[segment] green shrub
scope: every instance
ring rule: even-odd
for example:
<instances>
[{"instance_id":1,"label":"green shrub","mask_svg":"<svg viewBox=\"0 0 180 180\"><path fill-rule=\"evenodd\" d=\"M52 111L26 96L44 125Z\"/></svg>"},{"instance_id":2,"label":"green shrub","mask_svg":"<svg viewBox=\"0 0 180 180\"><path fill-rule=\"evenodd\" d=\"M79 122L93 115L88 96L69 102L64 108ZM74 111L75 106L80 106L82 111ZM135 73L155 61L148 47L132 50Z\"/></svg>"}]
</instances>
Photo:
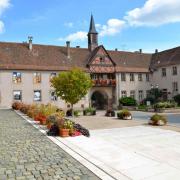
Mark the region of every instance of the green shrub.
<instances>
[{"instance_id":1,"label":"green shrub","mask_svg":"<svg viewBox=\"0 0 180 180\"><path fill-rule=\"evenodd\" d=\"M120 119L126 119L124 118L128 117L132 116L129 110L125 109L123 109L123 110L117 113L117 117Z\"/></svg>"},{"instance_id":2,"label":"green shrub","mask_svg":"<svg viewBox=\"0 0 180 180\"><path fill-rule=\"evenodd\" d=\"M75 110L74 113L75 118L76 117L80 116L80 111L79 110Z\"/></svg>"},{"instance_id":3,"label":"green shrub","mask_svg":"<svg viewBox=\"0 0 180 180\"><path fill-rule=\"evenodd\" d=\"M167 124L167 118L165 116L157 114L154 114L150 119L149 124L154 125L163 125Z\"/></svg>"},{"instance_id":4,"label":"green shrub","mask_svg":"<svg viewBox=\"0 0 180 180\"><path fill-rule=\"evenodd\" d=\"M122 104L124 106L136 106L136 104L137 104L135 99L131 97L123 97L119 99L119 104Z\"/></svg>"},{"instance_id":5,"label":"green shrub","mask_svg":"<svg viewBox=\"0 0 180 180\"><path fill-rule=\"evenodd\" d=\"M154 105L154 108L157 109L168 108L172 108L176 107L176 103L174 102L166 101L168 102L159 102Z\"/></svg>"},{"instance_id":6,"label":"green shrub","mask_svg":"<svg viewBox=\"0 0 180 180\"><path fill-rule=\"evenodd\" d=\"M180 94L179 94L175 96L174 95L174 100L179 106L180 104Z\"/></svg>"},{"instance_id":7,"label":"green shrub","mask_svg":"<svg viewBox=\"0 0 180 180\"><path fill-rule=\"evenodd\" d=\"M83 113L85 115L96 115L96 109L92 107L90 107L85 109L84 108Z\"/></svg>"}]
</instances>

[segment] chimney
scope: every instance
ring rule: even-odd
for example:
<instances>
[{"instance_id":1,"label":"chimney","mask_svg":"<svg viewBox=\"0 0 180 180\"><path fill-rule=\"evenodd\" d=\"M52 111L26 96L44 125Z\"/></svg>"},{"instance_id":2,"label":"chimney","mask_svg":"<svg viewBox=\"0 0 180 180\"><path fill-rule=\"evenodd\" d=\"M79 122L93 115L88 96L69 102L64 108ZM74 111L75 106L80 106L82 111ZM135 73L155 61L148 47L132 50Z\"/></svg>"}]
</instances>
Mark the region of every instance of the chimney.
<instances>
[{"instance_id":1,"label":"chimney","mask_svg":"<svg viewBox=\"0 0 180 180\"><path fill-rule=\"evenodd\" d=\"M29 44L29 49L31 52L32 48L32 41L33 37L32 36L28 36Z\"/></svg>"},{"instance_id":2,"label":"chimney","mask_svg":"<svg viewBox=\"0 0 180 180\"><path fill-rule=\"evenodd\" d=\"M117 47L116 49L115 47L115 51L118 51Z\"/></svg>"},{"instance_id":3,"label":"chimney","mask_svg":"<svg viewBox=\"0 0 180 180\"><path fill-rule=\"evenodd\" d=\"M70 58L70 41L66 41L67 53L67 58Z\"/></svg>"},{"instance_id":4,"label":"chimney","mask_svg":"<svg viewBox=\"0 0 180 180\"><path fill-rule=\"evenodd\" d=\"M158 49L155 49L155 53L158 53Z\"/></svg>"},{"instance_id":5,"label":"chimney","mask_svg":"<svg viewBox=\"0 0 180 180\"><path fill-rule=\"evenodd\" d=\"M142 53L142 49L139 49L139 53L141 54Z\"/></svg>"}]
</instances>

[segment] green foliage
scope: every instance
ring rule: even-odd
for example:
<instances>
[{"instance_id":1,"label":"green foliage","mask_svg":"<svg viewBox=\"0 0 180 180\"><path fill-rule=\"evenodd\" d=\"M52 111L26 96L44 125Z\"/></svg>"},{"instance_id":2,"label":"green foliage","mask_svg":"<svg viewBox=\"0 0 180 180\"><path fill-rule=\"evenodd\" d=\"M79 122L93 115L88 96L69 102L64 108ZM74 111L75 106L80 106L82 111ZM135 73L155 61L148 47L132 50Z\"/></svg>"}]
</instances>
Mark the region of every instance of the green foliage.
<instances>
[{"instance_id":1,"label":"green foliage","mask_svg":"<svg viewBox=\"0 0 180 180\"><path fill-rule=\"evenodd\" d=\"M123 97L119 99L119 104L122 104L124 106L136 106L136 104L137 104L135 99L131 97Z\"/></svg>"},{"instance_id":2,"label":"green foliage","mask_svg":"<svg viewBox=\"0 0 180 180\"><path fill-rule=\"evenodd\" d=\"M147 110L147 106L144 104L140 104L142 105L138 105L138 110Z\"/></svg>"},{"instance_id":3,"label":"green foliage","mask_svg":"<svg viewBox=\"0 0 180 180\"><path fill-rule=\"evenodd\" d=\"M149 124L154 125L163 125L167 124L167 118L165 116L157 114L154 114L150 119L150 120Z\"/></svg>"},{"instance_id":4,"label":"green foliage","mask_svg":"<svg viewBox=\"0 0 180 180\"><path fill-rule=\"evenodd\" d=\"M79 110L75 110L74 113L75 118L76 117L80 116L80 111Z\"/></svg>"},{"instance_id":5,"label":"green foliage","mask_svg":"<svg viewBox=\"0 0 180 180\"><path fill-rule=\"evenodd\" d=\"M84 115L95 115L96 113L96 109L92 107L91 107L84 109L83 112Z\"/></svg>"},{"instance_id":6,"label":"green foliage","mask_svg":"<svg viewBox=\"0 0 180 180\"><path fill-rule=\"evenodd\" d=\"M56 93L58 97L59 97L72 105L74 105L75 104L85 96L90 88L92 87L92 82L89 75L77 68L75 68L70 71L60 73L58 76L53 78L51 82L52 82L52 87L54 87Z\"/></svg>"},{"instance_id":7,"label":"green foliage","mask_svg":"<svg viewBox=\"0 0 180 180\"><path fill-rule=\"evenodd\" d=\"M154 105L155 110L156 109L167 108L172 108L176 107L177 104L174 102L166 101L168 102L159 102Z\"/></svg>"},{"instance_id":8,"label":"green foliage","mask_svg":"<svg viewBox=\"0 0 180 180\"><path fill-rule=\"evenodd\" d=\"M40 113L45 116L48 116L54 113L56 113L57 109L57 106L51 105L52 104L48 104L46 105L42 104L38 107L39 109L39 113Z\"/></svg>"},{"instance_id":9,"label":"green foliage","mask_svg":"<svg viewBox=\"0 0 180 180\"><path fill-rule=\"evenodd\" d=\"M132 116L129 110L125 109L123 109L123 110L117 113L118 118L120 119L124 119L126 117Z\"/></svg>"},{"instance_id":10,"label":"green foliage","mask_svg":"<svg viewBox=\"0 0 180 180\"><path fill-rule=\"evenodd\" d=\"M161 99L163 94L162 91L157 88L154 88L150 90L150 93L146 99L148 99L145 101L149 100L147 101L151 101L152 104L156 103Z\"/></svg>"},{"instance_id":11,"label":"green foliage","mask_svg":"<svg viewBox=\"0 0 180 180\"><path fill-rule=\"evenodd\" d=\"M69 120L65 120L63 126L60 128L67 129L73 129L74 123L73 122Z\"/></svg>"},{"instance_id":12,"label":"green foliage","mask_svg":"<svg viewBox=\"0 0 180 180\"><path fill-rule=\"evenodd\" d=\"M180 94L179 94L175 96L174 95L174 99L176 103L178 103L179 106L180 104Z\"/></svg>"}]
</instances>

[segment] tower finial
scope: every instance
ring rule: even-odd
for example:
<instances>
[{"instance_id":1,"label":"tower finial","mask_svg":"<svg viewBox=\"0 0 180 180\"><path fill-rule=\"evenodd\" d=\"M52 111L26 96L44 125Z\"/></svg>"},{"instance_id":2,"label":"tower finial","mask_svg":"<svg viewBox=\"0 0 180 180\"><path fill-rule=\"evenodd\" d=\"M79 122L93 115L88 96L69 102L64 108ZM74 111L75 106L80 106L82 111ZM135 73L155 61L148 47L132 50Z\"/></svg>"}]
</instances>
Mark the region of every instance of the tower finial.
<instances>
[{"instance_id":1,"label":"tower finial","mask_svg":"<svg viewBox=\"0 0 180 180\"><path fill-rule=\"evenodd\" d=\"M92 13L91 14L91 18L90 22L89 33L92 33L97 34L97 32L95 26L94 19Z\"/></svg>"},{"instance_id":2,"label":"tower finial","mask_svg":"<svg viewBox=\"0 0 180 180\"><path fill-rule=\"evenodd\" d=\"M98 45L98 32L96 30L93 16L91 13L90 28L89 26L88 39L88 47L89 51L93 51Z\"/></svg>"}]
</instances>

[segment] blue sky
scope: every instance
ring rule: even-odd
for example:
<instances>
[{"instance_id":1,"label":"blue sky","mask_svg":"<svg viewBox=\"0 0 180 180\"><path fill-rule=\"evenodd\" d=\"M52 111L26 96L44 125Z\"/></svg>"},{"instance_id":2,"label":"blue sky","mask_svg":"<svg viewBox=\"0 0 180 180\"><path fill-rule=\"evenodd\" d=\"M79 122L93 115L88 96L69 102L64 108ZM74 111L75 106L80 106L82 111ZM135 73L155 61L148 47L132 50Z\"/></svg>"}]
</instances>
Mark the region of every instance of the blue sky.
<instances>
[{"instance_id":1,"label":"blue sky","mask_svg":"<svg viewBox=\"0 0 180 180\"><path fill-rule=\"evenodd\" d=\"M43 44L64 45L66 40L70 40L72 46L80 45L82 47L87 47L87 40L86 36L89 26L91 12L93 13L98 32L99 32L99 44L103 44L106 49L113 49L118 48L119 50L134 51L142 48L144 52L154 52L154 49L162 50L175 47L180 45L180 0L85 0L32 0L28 1L20 0L0 0L0 41L22 42L27 40L28 35L33 35L33 43Z\"/></svg>"}]
</instances>

